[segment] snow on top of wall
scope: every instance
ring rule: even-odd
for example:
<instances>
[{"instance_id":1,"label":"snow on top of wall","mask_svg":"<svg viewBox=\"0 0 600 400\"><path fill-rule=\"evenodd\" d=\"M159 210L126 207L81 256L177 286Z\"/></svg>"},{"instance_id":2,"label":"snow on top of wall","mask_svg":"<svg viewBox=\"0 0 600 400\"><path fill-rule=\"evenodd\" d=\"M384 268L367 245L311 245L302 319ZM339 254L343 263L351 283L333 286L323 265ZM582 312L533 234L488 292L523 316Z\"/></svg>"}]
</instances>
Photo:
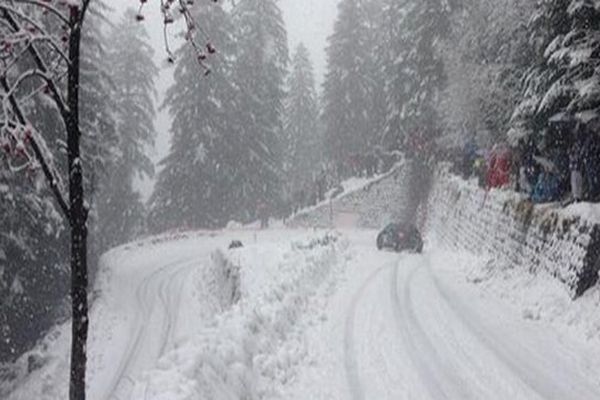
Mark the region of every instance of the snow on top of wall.
<instances>
[{"instance_id":1,"label":"snow on top of wall","mask_svg":"<svg viewBox=\"0 0 600 400\"><path fill-rule=\"evenodd\" d=\"M580 218L583 220L588 221L592 223L600 223L600 203L595 203L581 202L579 203L575 203L568 206L559 210L560 215L567 218Z\"/></svg>"},{"instance_id":2,"label":"snow on top of wall","mask_svg":"<svg viewBox=\"0 0 600 400\"><path fill-rule=\"evenodd\" d=\"M335 196L336 188L334 188L328 191L325 196L325 200L322 201L313 206L308 207L298 212L295 217L309 214L329 204L333 200L338 201L354 194L359 191L384 180L395 174L398 170L404 166L404 162L402 161L393 166L388 172L376 175L370 178L352 177L340 183L344 191Z\"/></svg>"}]
</instances>

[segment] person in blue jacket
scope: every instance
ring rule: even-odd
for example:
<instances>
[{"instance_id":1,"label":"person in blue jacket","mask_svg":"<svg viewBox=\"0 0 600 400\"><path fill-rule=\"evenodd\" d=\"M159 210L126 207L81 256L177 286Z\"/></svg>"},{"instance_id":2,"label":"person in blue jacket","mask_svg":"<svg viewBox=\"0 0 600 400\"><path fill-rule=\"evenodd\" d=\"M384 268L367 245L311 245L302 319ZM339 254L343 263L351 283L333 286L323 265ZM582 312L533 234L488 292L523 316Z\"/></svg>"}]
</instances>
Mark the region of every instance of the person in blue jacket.
<instances>
[{"instance_id":1,"label":"person in blue jacket","mask_svg":"<svg viewBox=\"0 0 600 400\"><path fill-rule=\"evenodd\" d=\"M542 170L539 175L532 194L531 199L534 203L541 203L558 201L560 192L560 182L556 174L552 170L552 168L544 164Z\"/></svg>"}]
</instances>

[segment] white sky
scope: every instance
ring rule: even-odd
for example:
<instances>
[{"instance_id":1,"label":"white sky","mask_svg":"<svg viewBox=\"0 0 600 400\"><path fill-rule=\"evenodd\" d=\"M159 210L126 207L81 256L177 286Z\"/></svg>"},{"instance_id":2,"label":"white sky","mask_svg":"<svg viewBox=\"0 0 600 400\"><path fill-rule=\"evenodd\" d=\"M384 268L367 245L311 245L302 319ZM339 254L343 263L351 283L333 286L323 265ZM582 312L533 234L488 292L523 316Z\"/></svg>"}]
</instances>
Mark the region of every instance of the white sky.
<instances>
[{"instance_id":1,"label":"white sky","mask_svg":"<svg viewBox=\"0 0 600 400\"><path fill-rule=\"evenodd\" d=\"M328 36L332 33L339 0L279 0L284 15L291 55L299 42L303 42L310 51L315 68L317 83L320 88L326 69L326 62L325 49ZM145 23L150 34L155 53L157 65L164 67L165 56L161 18L157 2L149 1L145 8L144 14L146 18ZM156 164L166 155L169 149L170 133L170 119L167 113L163 111L158 114L155 123L158 134L155 148L151 157ZM156 104L160 105L165 91L170 85L172 81L172 68L163 68L157 85L159 94ZM105 0L119 15L128 7L138 8L140 0ZM150 195L153 182L141 182L139 188L145 200Z\"/></svg>"}]
</instances>

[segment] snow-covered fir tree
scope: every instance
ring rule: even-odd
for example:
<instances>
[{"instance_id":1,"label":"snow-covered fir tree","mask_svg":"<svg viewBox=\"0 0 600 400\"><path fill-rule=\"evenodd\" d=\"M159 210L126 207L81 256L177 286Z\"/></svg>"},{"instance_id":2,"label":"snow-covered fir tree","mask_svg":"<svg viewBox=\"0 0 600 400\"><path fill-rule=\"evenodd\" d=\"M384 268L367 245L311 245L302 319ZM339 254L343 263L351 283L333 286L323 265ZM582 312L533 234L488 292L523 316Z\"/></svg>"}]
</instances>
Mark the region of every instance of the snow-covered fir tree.
<instances>
[{"instance_id":1,"label":"snow-covered fir tree","mask_svg":"<svg viewBox=\"0 0 600 400\"><path fill-rule=\"evenodd\" d=\"M408 70L404 68L404 63L408 56L410 49L408 37L409 33L406 28L406 16L408 12L415 4L410 0L384 0L381 24L378 29L377 36L378 50L376 55L377 63L384 77L384 87L383 94L385 98L385 117L379 142L386 148L397 150L402 147L403 133L402 121L403 117L402 110L404 105L409 99L408 90L410 79L408 75Z\"/></svg>"},{"instance_id":2,"label":"snow-covered fir tree","mask_svg":"<svg viewBox=\"0 0 600 400\"><path fill-rule=\"evenodd\" d=\"M283 158L287 184L290 192L301 187L307 183L318 170L322 157L322 138L319 131L318 122L319 115L318 104L313 68L308 50L301 42L297 47L292 59L291 72L287 82L288 95L285 102L284 145Z\"/></svg>"},{"instance_id":3,"label":"snow-covered fir tree","mask_svg":"<svg viewBox=\"0 0 600 400\"><path fill-rule=\"evenodd\" d=\"M205 31L213 32L216 55L211 57L212 71L205 79L199 79L198 54L187 47L176 54L181 60L175 71L175 84L169 92L165 103L173 117L171 149L162 166L152 198L150 222L154 231L183 227L197 227L210 228L221 227L231 220L248 222L258 217L259 210L268 207L270 213L277 213L282 207L283 180L282 153L284 82L288 58L287 41L281 13L275 1L259 1L249 0L241 3L230 12L212 4L197 4L198 18L207 21Z\"/></svg>"},{"instance_id":4,"label":"snow-covered fir tree","mask_svg":"<svg viewBox=\"0 0 600 400\"><path fill-rule=\"evenodd\" d=\"M383 124L382 105L378 96L382 93L383 83L374 53L376 46L376 27L381 16L379 0L342 0L338 7L338 15L334 27L334 33L329 39L327 50L328 70L325 78L323 98L323 120L325 127L325 138L328 155L344 176L350 174L348 165L354 155L368 151L377 141Z\"/></svg>"},{"instance_id":5,"label":"snow-covered fir tree","mask_svg":"<svg viewBox=\"0 0 600 400\"><path fill-rule=\"evenodd\" d=\"M441 119L444 137L440 145L447 147L460 147L474 136L478 137L480 143L496 142L503 139L509 129L511 115L521 95L521 81L533 57L532 50L528 40L528 23L534 7L533 2L524 2L516 0L482 0L463 3L459 9L455 9L451 18L451 31L443 38L439 47L448 83L440 94L437 108Z\"/></svg>"},{"instance_id":6,"label":"snow-covered fir tree","mask_svg":"<svg viewBox=\"0 0 600 400\"><path fill-rule=\"evenodd\" d=\"M38 163L32 162L24 169L14 167L25 161L25 157L17 156L17 149L13 148L5 152L0 175L0 185L8 188L8 196L0 196L0 206L3 210L0 223L0 251L8 255L6 262L0 261L0 273L3 277L0 292L0 297L7 301L0 301L0 325L5 324L0 330L0 359L19 354L33 344L46 329L59 318L66 318L69 273L67 265L69 256L68 235L69 224L52 199L52 193L46 185ZM102 34L106 8L102 2L96 2L90 10L84 27L81 56L80 125L82 132L83 163L91 173L84 176L86 193L97 196L108 167L114 163L115 147L117 143L113 107L114 89L110 76L110 70L105 51L106 41ZM66 173L67 162L64 128L55 107L48 99L49 93L45 90L38 91L32 96L28 116L34 128L44 133L44 146L52 156L52 164L63 177ZM98 225L97 213L93 210L89 230L94 231ZM91 260L97 259L99 249L94 242L90 247ZM18 67L24 70L31 67L32 59L24 58ZM61 29L53 26L54 21L48 20L49 30ZM32 81L30 90L39 86L40 82Z\"/></svg>"},{"instance_id":7,"label":"snow-covered fir tree","mask_svg":"<svg viewBox=\"0 0 600 400\"><path fill-rule=\"evenodd\" d=\"M203 72L198 63L197 54L188 46L182 47L176 54L179 60L175 72L175 82L168 92L164 105L168 108L173 119L171 130L172 136L169 154L162 162L155 189L150 201L151 211L149 221L150 227L154 231L184 227L209 228L223 227L230 219L242 217L243 207L242 188L248 178L248 172L241 161L252 151L242 133L238 114L244 98L234 81L231 62L236 56L236 47L234 43L234 30L230 15L220 6L200 4L195 12L207 22L206 29L213 33L216 42L210 44L217 49L212 74L199 78Z\"/></svg>"},{"instance_id":8,"label":"snow-covered fir tree","mask_svg":"<svg viewBox=\"0 0 600 400\"><path fill-rule=\"evenodd\" d=\"M154 142L156 134L153 123L155 115L154 101L155 93L155 82L158 72L153 60L153 51L148 42L149 37L143 24L132 23L136 13L132 10L128 10L119 22L115 25L107 38L108 60L113 90L111 98L116 120L117 141L114 152L98 189L97 207L99 220L98 247L103 250L131 239L143 227L144 209L139 193L134 189L135 178L153 177L154 165L147 155Z\"/></svg>"},{"instance_id":9,"label":"snow-covered fir tree","mask_svg":"<svg viewBox=\"0 0 600 400\"><path fill-rule=\"evenodd\" d=\"M436 49L436 44L449 30L450 4L445 0L427 0L414 2L408 5L398 40L402 43L402 52L398 57L398 70L404 77L404 84L405 100L400 113L399 128L404 131L404 144L415 140L419 142L418 147L424 142L430 142L439 135L439 117L435 107L438 96L445 83L445 73L443 63ZM411 145L409 151L420 151Z\"/></svg>"},{"instance_id":10,"label":"snow-covered fir tree","mask_svg":"<svg viewBox=\"0 0 600 400\"><path fill-rule=\"evenodd\" d=\"M597 2L581 0L559 0L538 2L531 24L530 29L536 52L536 58L525 78L525 86L522 101L516 109L513 118L514 127L511 139L515 141L526 136L541 136L548 127L551 120L557 121L575 119L585 132L588 124L596 122L600 102L600 76L598 71L600 64L600 9Z\"/></svg>"},{"instance_id":11,"label":"snow-covered fir tree","mask_svg":"<svg viewBox=\"0 0 600 400\"><path fill-rule=\"evenodd\" d=\"M233 74L233 81L239 92L237 114L240 135L251 144L250 151L241 152L240 165L245 171L245 177L237 181L234 188L236 193L242 200L241 209L237 213L243 221L256 218L259 208L267 209L270 214L280 213L282 209L283 180L284 176L282 159L283 113L285 95L284 87L289 57L286 32L281 11L276 0L246 0L237 4L233 11L237 48Z\"/></svg>"}]
</instances>

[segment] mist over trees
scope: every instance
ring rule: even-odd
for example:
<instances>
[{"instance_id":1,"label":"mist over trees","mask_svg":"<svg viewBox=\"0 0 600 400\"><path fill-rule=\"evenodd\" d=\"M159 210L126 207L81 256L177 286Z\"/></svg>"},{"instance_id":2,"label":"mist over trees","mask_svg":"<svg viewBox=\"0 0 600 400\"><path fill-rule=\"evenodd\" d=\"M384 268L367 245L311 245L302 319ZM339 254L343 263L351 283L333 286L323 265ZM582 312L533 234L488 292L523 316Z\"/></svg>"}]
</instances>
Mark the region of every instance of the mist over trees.
<instances>
[{"instance_id":1,"label":"mist over trees","mask_svg":"<svg viewBox=\"0 0 600 400\"><path fill-rule=\"evenodd\" d=\"M144 142L155 135L151 128L154 112L148 94L154 91L153 77L156 73L141 26L132 25L131 19L116 26L108 24L106 18L109 8L101 1L72 6L69 10L40 7L36 3L21 5L14 2L0 4L0 18L4 23L1 28L0 75L2 79L2 97L0 141L2 147L0 178L0 362L14 360L56 322L66 320L71 314L68 306L71 299L87 297L87 259L93 278L100 254L115 245L131 239L143 224L140 213L143 206L133 188L132 176L137 170L151 171L152 166L145 155ZM28 26L27 31L44 39L37 42L22 34L21 24ZM77 300L76 307L85 316L86 306ZM77 245L77 249L69 249L69 233ZM131 70L150 74L144 76L131 75ZM70 277L80 283L77 287L70 285ZM74 328L81 330L84 324L80 320ZM78 30L85 14L80 40ZM85 239L88 234L92 239L88 247ZM63 22L64 12L72 19ZM68 49L57 47L58 40ZM78 347L85 350L84 339Z\"/></svg>"},{"instance_id":2,"label":"mist over trees","mask_svg":"<svg viewBox=\"0 0 600 400\"><path fill-rule=\"evenodd\" d=\"M378 46L376 38L378 21L382 14L379 0L353 0L340 2L333 34L329 39L327 50L328 68L323 87L323 118L325 129L325 141L328 158L341 170L341 175L348 176L349 162L351 156L373 147L382 123L381 113L377 99L384 83L383 78L377 66L374 51Z\"/></svg>"},{"instance_id":3,"label":"mist over trees","mask_svg":"<svg viewBox=\"0 0 600 400\"><path fill-rule=\"evenodd\" d=\"M181 229L219 229L231 222L251 223L264 215L283 218L299 207L315 203L347 177L386 171L389 156L403 153L413 161L414 212L425 195L433 164L475 137L482 147L505 142L516 148L525 143L563 157L574 140L583 140L589 152L600 152L597 136L600 101L600 6L596 0L341 0L326 51L328 64L322 88L317 87L309 49L299 43L290 58L286 29L277 0L243 0L235 4L197 0L189 12L203 27L184 32L185 44L164 56L173 60L174 81L160 107L167 109L171 118L169 154L155 167L148 155L156 137L156 79L159 72L141 14L131 10L115 22L109 21L110 9L101 1L91 1L82 33L76 123L69 119L69 107L61 108L69 98L68 65L63 58L74 26L32 7L40 2L0 1L0 205L0 361L14 361L58 321L69 319L69 241L74 224L82 229L79 236L90 234L89 258L92 275L102 252L143 235ZM33 44L43 49L39 54L61 69L43 72L35 56L26 51L13 63L15 49L26 50ZM139 177L156 178L154 192L145 204L134 184ZM77 225L65 194L73 176L80 180L76 207ZM73 130L81 154L71 152L67 126ZM51 32L39 43L30 36L39 31ZM69 16L72 9L62 3L59 14ZM41 161L34 152L37 145L47 157ZM29 27L25 14L41 24Z\"/></svg>"},{"instance_id":4,"label":"mist over trees","mask_svg":"<svg viewBox=\"0 0 600 400\"><path fill-rule=\"evenodd\" d=\"M112 114L117 135L115 146L110 156L110 164L105 169L104 175L99 181L98 194L96 201L99 222L97 244L102 251L131 240L145 230L145 208L140 195L135 188L135 179L152 178L154 174L154 165L148 154L154 145L156 134L154 126L156 89L154 85L159 71L153 60L154 52L148 42L149 38L144 24L132 24L136 13L130 9L111 29L106 39L106 51L105 55L111 75L105 80L110 83L113 89L108 98L114 110Z\"/></svg>"},{"instance_id":5,"label":"mist over trees","mask_svg":"<svg viewBox=\"0 0 600 400\"><path fill-rule=\"evenodd\" d=\"M288 193L292 193L294 189L302 187L317 173L324 156L322 149L323 142L319 124L319 107L313 67L308 49L301 42L295 50L291 64L291 70L287 80L287 94L285 102L283 141L283 165Z\"/></svg>"},{"instance_id":6,"label":"mist over trees","mask_svg":"<svg viewBox=\"0 0 600 400\"><path fill-rule=\"evenodd\" d=\"M151 208L150 223L154 231L178 228L220 228L232 220L247 222L257 218L259 205L264 203L274 214L282 208L283 169L282 148L284 82L288 60L287 38L280 9L274 0L246 0L232 11L226 11L221 5L201 4L196 12L205 14L206 30L213 34L215 47L219 49L214 72L206 79L199 79L196 54L185 45L177 52L182 60L175 69L175 85L169 90L165 104L169 109L173 118L171 150L161 165L165 167L160 173L150 203Z\"/></svg>"}]
</instances>

